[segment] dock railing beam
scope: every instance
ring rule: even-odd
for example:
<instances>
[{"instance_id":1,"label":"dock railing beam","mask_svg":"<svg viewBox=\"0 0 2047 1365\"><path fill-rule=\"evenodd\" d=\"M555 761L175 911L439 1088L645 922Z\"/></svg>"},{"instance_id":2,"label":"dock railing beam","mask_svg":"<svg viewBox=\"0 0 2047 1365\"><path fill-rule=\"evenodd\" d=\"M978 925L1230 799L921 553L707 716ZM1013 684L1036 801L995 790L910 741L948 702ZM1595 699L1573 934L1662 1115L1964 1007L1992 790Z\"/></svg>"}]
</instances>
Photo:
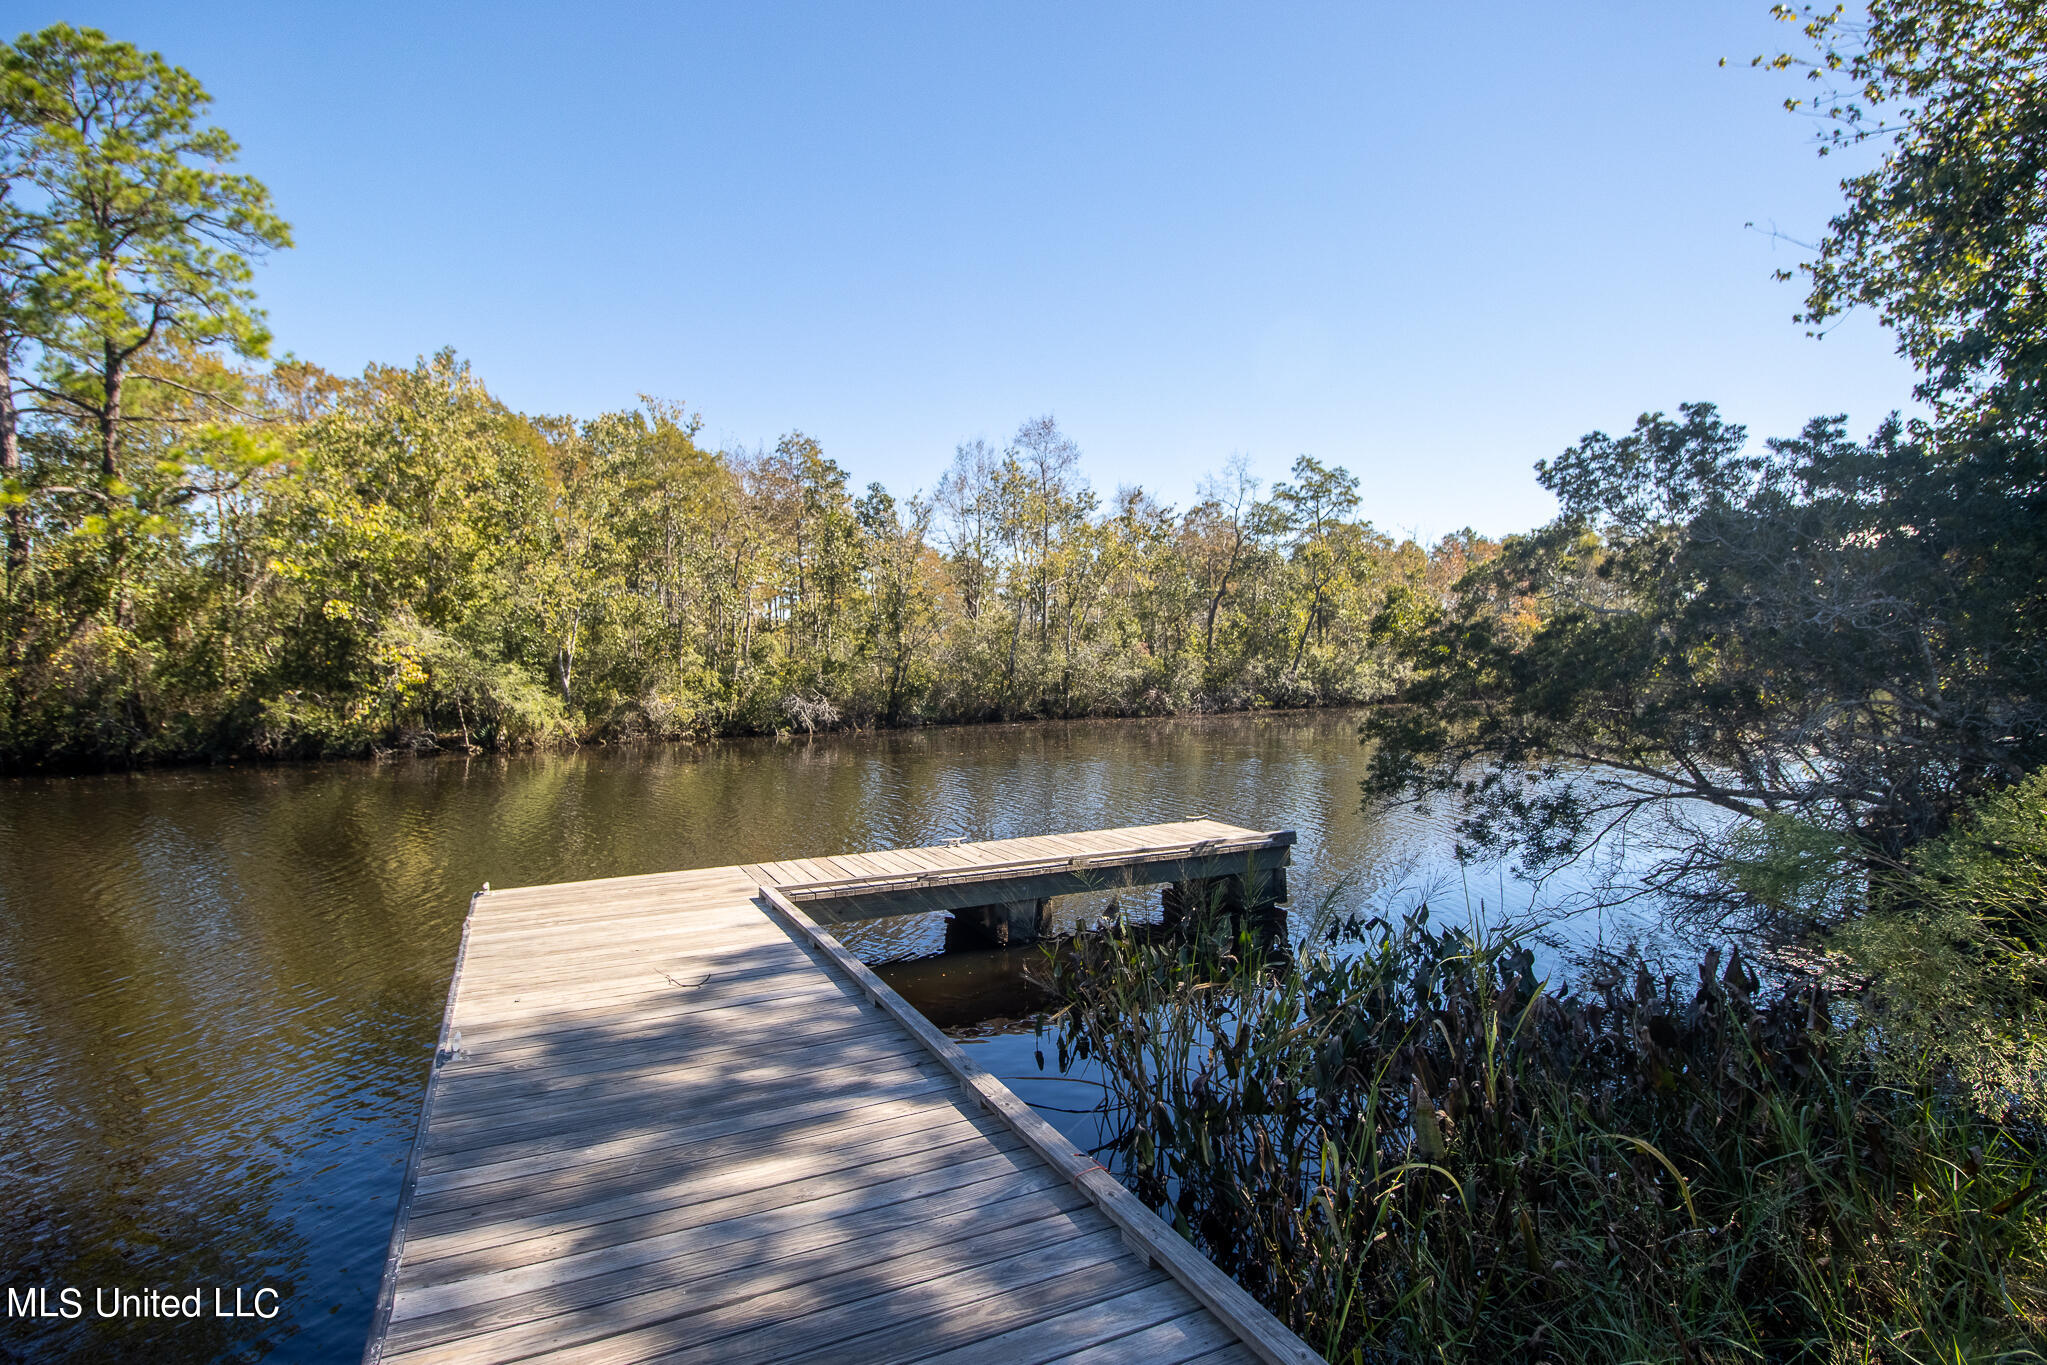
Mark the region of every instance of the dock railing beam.
<instances>
[{"instance_id":1,"label":"dock railing beam","mask_svg":"<svg viewBox=\"0 0 2047 1365\"><path fill-rule=\"evenodd\" d=\"M1001 902L1048 899L1058 895L1130 889L1161 884L1205 881L1234 876L1255 884L1282 887L1296 837L1292 830L1101 853L866 876L807 883L785 883L779 888L787 900L804 906L820 922L838 923L912 913L955 912Z\"/></svg>"}]
</instances>

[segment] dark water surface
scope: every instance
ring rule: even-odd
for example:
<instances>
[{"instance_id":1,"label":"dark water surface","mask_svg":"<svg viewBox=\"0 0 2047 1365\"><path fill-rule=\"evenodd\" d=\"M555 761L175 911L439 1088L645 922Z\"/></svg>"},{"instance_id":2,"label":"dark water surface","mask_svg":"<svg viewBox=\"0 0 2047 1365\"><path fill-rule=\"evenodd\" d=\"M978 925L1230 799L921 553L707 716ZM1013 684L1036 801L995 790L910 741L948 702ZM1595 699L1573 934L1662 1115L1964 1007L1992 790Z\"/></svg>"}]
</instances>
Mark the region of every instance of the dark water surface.
<instances>
[{"instance_id":1,"label":"dark water surface","mask_svg":"<svg viewBox=\"0 0 2047 1365\"><path fill-rule=\"evenodd\" d=\"M361 1353L469 894L486 880L498 887L1201 817L1300 832L1291 889L1299 909L1346 880L1359 897L1413 865L1442 865L1441 832L1417 816L1371 819L1359 812L1354 719L1335 712L1247 717L952 729L789 742L750 741L514 758L449 759L0 781L0 1278L9 1288L79 1289L85 1316L72 1322L0 1316L0 1356L23 1359L355 1361ZM899 987L948 1025L1029 1010L1028 998L987 984L1003 974L960 961L891 969ZM99 1320L95 1289L221 1294L277 1290L275 1319ZM874 962L936 951L944 931L933 916L854 928L848 946ZM1027 1028L983 1024L976 1047L997 1074L1016 1075L1032 1053ZM1018 1089L1067 1126L1088 1095L1050 1078Z\"/></svg>"}]
</instances>

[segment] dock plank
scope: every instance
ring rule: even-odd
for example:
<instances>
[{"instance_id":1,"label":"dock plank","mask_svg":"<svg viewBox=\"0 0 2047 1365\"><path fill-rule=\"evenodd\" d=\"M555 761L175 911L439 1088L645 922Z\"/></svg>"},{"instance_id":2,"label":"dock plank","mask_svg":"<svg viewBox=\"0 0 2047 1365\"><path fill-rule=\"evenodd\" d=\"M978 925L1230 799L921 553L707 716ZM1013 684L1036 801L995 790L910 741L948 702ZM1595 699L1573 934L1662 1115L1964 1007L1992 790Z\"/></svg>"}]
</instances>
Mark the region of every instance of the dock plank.
<instances>
[{"instance_id":1,"label":"dock plank","mask_svg":"<svg viewBox=\"0 0 2047 1365\"><path fill-rule=\"evenodd\" d=\"M873 1260L867 1245L884 1241L901 1255L948 1243L977 1230L1029 1223L1086 1205L1086 1197L1067 1185L1026 1184L1029 1176L956 1187L924 1199L912 1199L787 1229L732 1222L719 1225L719 1232L749 1231L648 1266L631 1267L450 1310L394 1320L389 1337L393 1350L574 1314L601 1304L653 1296L676 1306L678 1313L724 1302L722 1287L712 1283L719 1273L776 1265L802 1278ZM594 1318L592 1335L603 1335L606 1322Z\"/></svg>"},{"instance_id":2,"label":"dock plank","mask_svg":"<svg viewBox=\"0 0 2047 1365\"><path fill-rule=\"evenodd\" d=\"M806 1142L752 1157L737 1156L709 1170L701 1162L682 1167L641 1162L593 1174L588 1167L481 1189L469 1188L415 1209L408 1243L422 1261L495 1243L515 1223L531 1229L552 1229L606 1221L655 1207L704 1201L747 1188L765 1188L895 1158L940 1151L960 1143L981 1151L984 1139L1000 1139L986 1127L955 1113L937 1116L922 1115L869 1129L838 1130L830 1143ZM517 1220L504 1217L503 1200L517 1200Z\"/></svg>"},{"instance_id":3,"label":"dock plank","mask_svg":"<svg viewBox=\"0 0 2047 1365\"><path fill-rule=\"evenodd\" d=\"M1053 1358L1049 1365L1183 1365L1227 1347L1241 1348L1228 1330L1212 1316L1197 1310L1141 1330ZM1256 1359L1245 1353L1244 1360Z\"/></svg>"},{"instance_id":4,"label":"dock plank","mask_svg":"<svg viewBox=\"0 0 2047 1365\"><path fill-rule=\"evenodd\" d=\"M932 1365L1047 1365L1052 1361L1091 1348L1098 1348L1188 1315L1199 1308L1184 1290L1169 1280L1036 1322L929 1358Z\"/></svg>"},{"instance_id":5,"label":"dock plank","mask_svg":"<svg viewBox=\"0 0 2047 1365\"><path fill-rule=\"evenodd\" d=\"M626 1355L656 1355L676 1343L699 1344L738 1334L760 1322L762 1311L798 1305L812 1312L851 1300L871 1298L895 1284L914 1283L931 1275L934 1257L973 1264L1036 1248L1055 1248L1086 1236L1083 1208L1046 1211L1021 1222L1001 1220L958 1226L951 1241L935 1242L927 1229L912 1227L836 1246L833 1254L772 1261L751 1266L718 1265L711 1284L685 1283L606 1303L601 1321L565 1320L559 1314L522 1322L484 1336L460 1338L460 1349L436 1353L435 1360L481 1362L564 1351L574 1347Z\"/></svg>"},{"instance_id":6,"label":"dock plank","mask_svg":"<svg viewBox=\"0 0 2047 1365\"><path fill-rule=\"evenodd\" d=\"M953 1123L975 1124L972 1118L962 1119L943 1096L870 1107L819 1121L803 1121L781 1128L753 1129L693 1145L682 1160L665 1150L621 1152L568 1167L514 1171L497 1180L450 1184L421 1193L414 1202L413 1231L425 1236L438 1226L435 1220L486 1210L490 1218L502 1218L507 1201L517 1201L520 1217L532 1217L554 1208L573 1209L613 1191L656 1187L748 1158L765 1148L790 1158L808 1151L869 1140L886 1141L907 1132L944 1134Z\"/></svg>"},{"instance_id":7,"label":"dock plank","mask_svg":"<svg viewBox=\"0 0 2047 1365\"><path fill-rule=\"evenodd\" d=\"M987 1133L968 1133L950 1141L891 1155L825 1156L798 1163L754 1188L704 1191L687 1184L669 1186L529 1218L503 1219L492 1225L498 1236L486 1239L474 1227L439 1240L429 1240L414 1254L422 1284L445 1284L582 1256L609 1247L632 1245L699 1228L706 1228L782 1206L798 1207L825 1199L843 1200L850 1207L890 1204L911 1180L920 1191L938 1176L945 1182L1031 1171L1030 1158L1012 1142L996 1148Z\"/></svg>"}]
</instances>

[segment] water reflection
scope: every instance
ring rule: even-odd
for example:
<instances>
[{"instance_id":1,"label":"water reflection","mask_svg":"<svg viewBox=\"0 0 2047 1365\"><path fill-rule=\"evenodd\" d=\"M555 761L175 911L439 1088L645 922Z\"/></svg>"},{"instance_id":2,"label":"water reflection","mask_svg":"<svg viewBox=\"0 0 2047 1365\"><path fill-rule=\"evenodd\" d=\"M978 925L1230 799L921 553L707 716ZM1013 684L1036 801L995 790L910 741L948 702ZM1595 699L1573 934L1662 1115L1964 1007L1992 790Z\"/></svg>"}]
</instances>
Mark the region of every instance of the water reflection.
<instances>
[{"instance_id":1,"label":"water reflection","mask_svg":"<svg viewBox=\"0 0 2047 1365\"><path fill-rule=\"evenodd\" d=\"M1440 831L1417 816L1370 820L1358 811L1360 760L1350 716L1321 714L968 729L495 759L206 770L0 783L0 1252L7 1285L280 1288L284 1312L271 1323L0 1322L0 1351L38 1360L138 1355L165 1361L226 1359L355 1360L360 1354L468 894L485 881L505 886L1199 817L1301 833L1292 883L1297 908L1348 882L1359 896L1415 867L1442 866ZM846 938L869 960L904 959L939 947L943 928L930 916L857 927ZM1017 1075L1032 1051L1027 1034L987 1040L1000 1074ZM1025 1095L1053 1112L1077 1099L1050 1081Z\"/></svg>"}]
</instances>

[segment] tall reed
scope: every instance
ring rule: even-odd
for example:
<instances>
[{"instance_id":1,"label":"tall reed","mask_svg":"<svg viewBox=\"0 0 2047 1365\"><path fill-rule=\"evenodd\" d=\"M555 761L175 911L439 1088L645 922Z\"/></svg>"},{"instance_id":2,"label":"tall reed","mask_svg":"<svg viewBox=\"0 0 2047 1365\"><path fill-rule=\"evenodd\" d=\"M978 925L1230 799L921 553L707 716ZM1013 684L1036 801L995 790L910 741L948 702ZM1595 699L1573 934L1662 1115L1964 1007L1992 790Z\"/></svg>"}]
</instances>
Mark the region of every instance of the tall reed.
<instances>
[{"instance_id":1,"label":"tall reed","mask_svg":"<svg viewBox=\"0 0 2047 1365\"><path fill-rule=\"evenodd\" d=\"M1639 958L1592 970L1574 993L1539 980L1527 949L1429 925L1426 906L1397 924L1346 922L1311 949L1276 948L1225 915L1202 915L1173 934L1124 928L1071 943L1048 968L1064 1006L1044 1027L1065 1066L1085 1058L1102 1077L1116 1171L1183 1233L1333 1361L2037 1361L2047 1326L2047 1199L2032 1198L2047 1170L2036 1134L1997 1128L1939 1092L1888 1089L1830 1020L1829 999L1811 982L1766 991L1737 955L1706 954L1693 978L1655 977Z\"/></svg>"}]
</instances>

